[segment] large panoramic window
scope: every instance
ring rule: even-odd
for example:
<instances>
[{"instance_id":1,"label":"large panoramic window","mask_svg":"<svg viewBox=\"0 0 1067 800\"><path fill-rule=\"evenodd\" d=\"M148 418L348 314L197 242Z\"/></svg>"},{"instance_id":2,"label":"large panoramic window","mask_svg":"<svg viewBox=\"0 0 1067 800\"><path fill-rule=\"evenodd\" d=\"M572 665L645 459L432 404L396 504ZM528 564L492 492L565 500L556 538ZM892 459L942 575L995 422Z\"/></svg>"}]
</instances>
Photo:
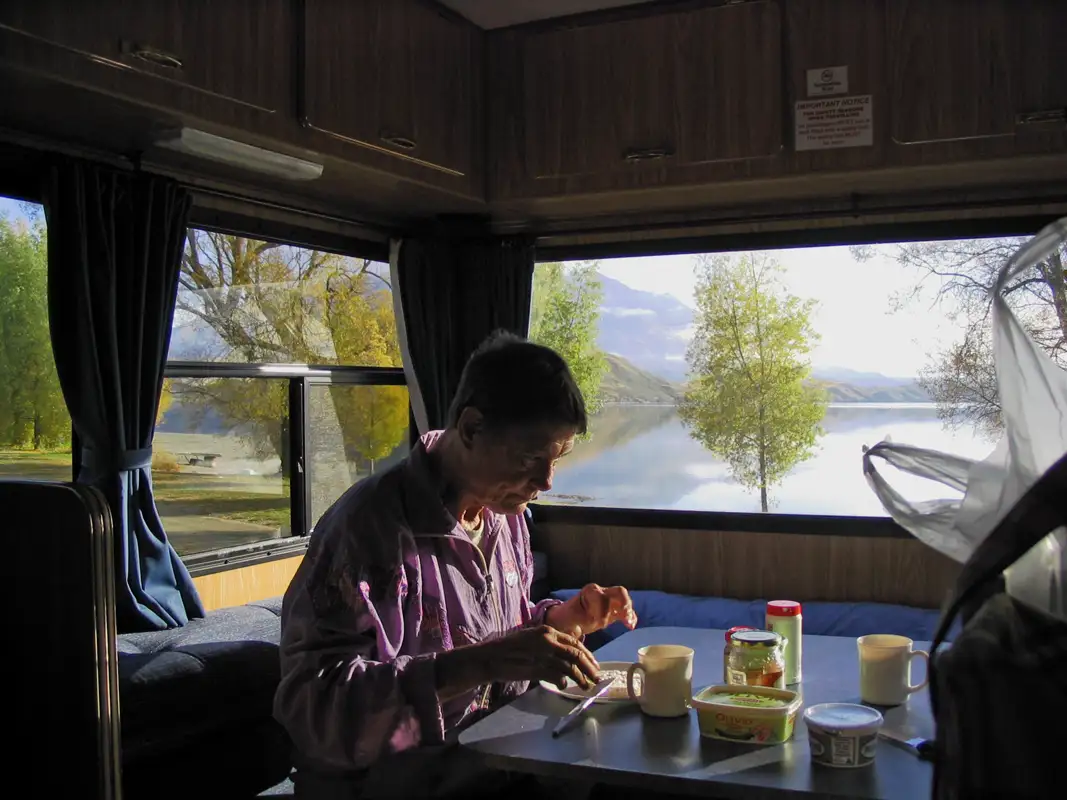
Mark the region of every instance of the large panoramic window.
<instances>
[{"instance_id":1,"label":"large panoramic window","mask_svg":"<svg viewBox=\"0 0 1067 800\"><path fill-rule=\"evenodd\" d=\"M409 406L401 362L387 265L371 260L191 228L184 256L153 463L157 500L166 529L180 554L211 552L308 533L322 512L349 486L400 458L409 446Z\"/></svg>"},{"instance_id":2,"label":"large panoramic window","mask_svg":"<svg viewBox=\"0 0 1067 800\"><path fill-rule=\"evenodd\" d=\"M577 505L736 512L884 516L883 508L862 474L862 447L887 439L976 458L990 454L1001 426L991 351L988 291L1002 263L1024 239L978 239L848 247L844 246L540 264L536 270L531 336L562 351L576 374L594 414L590 433L558 467L552 491L541 496L544 502ZM1047 265L1017 279L1007 294L1021 318L1050 355L1067 365L1063 263ZM916 500L945 496L945 488L880 467L901 491Z\"/></svg>"},{"instance_id":3,"label":"large panoramic window","mask_svg":"<svg viewBox=\"0 0 1067 800\"><path fill-rule=\"evenodd\" d=\"M59 384L50 339L47 298L47 231L42 206L0 197L0 479L67 481L72 479L71 445L72 427Z\"/></svg>"}]
</instances>

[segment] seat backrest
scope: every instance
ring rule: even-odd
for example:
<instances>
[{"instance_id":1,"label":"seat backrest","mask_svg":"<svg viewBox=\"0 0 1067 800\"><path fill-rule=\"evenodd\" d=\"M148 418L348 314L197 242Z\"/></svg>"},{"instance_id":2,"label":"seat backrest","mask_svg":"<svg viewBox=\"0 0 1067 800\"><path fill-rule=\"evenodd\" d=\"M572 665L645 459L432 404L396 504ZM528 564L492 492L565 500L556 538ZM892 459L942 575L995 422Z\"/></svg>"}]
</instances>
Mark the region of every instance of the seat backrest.
<instances>
[{"instance_id":1,"label":"seat backrest","mask_svg":"<svg viewBox=\"0 0 1067 800\"><path fill-rule=\"evenodd\" d=\"M89 487L65 483L0 480L0 525L6 545L3 558L3 606L14 621L14 633L6 635L7 695L15 717L5 720L17 744L6 760L12 769L32 783L35 795L97 798L115 800L121 796L114 575L114 545L110 512L101 493Z\"/></svg>"}]
</instances>

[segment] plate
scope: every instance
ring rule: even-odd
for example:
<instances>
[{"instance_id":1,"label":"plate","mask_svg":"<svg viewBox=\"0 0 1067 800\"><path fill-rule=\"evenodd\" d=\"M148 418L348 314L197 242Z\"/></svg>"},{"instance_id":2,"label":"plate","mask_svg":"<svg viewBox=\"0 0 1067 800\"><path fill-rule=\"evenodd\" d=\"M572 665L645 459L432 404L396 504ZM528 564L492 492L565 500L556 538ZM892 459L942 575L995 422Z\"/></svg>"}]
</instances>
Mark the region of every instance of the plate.
<instances>
[{"instance_id":1,"label":"plate","mask_svg":"<svg viewBox=\"0 0 1067 800\"><path fill-rule=\"evenodd\" d=\"M601 673L619 673L612 687L605 696L597 699L595 703L627 703L632 702L627 694L625 685L626 673L632 662L616 661L604 661L600 663ZM582 700L588 697L590 691L581 689L571 680L567 679L564 689L545 681L540 681L540 685L546 690L553 693L572 700ZM640 690L642 677L639 671L634 677L635 689Z\"/></svg>"}]
</instances>

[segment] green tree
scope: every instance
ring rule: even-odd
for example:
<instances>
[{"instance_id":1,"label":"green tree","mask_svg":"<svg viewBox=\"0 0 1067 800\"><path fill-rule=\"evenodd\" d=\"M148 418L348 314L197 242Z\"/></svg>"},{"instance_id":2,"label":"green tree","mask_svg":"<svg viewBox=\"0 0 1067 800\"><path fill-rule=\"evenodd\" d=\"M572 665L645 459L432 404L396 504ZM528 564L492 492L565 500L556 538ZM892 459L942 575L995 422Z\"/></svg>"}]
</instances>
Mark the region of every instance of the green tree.
<instances>
[{"instance_id":1,"label":"green tree","mask_svg":"<svg viewBox=\"0 0 1067 800\"><path fill-rule=\"evenodd\" d=\"M49 330L47 300L47 231L42 219L36 215L31 222L12 222L0 216L0 375L5 377L0 383L0 446L39 449L59 449L70 445L71 425L56 372Z\"/></svg>"},{"instance_id":2,"label":"green tree","mask_svg":"<svg viewBox=\"0 0 1067 800\"><path fill-rule=\"evenodd\" d=\"M201 360L258 363L288 363L396 367L402 365L388 281L376 272L371 260L349 258L330 253L190 229L182 266L178 307L181 318L214 333L196 356ZM288 467L287 390L286 381L218 379L182 382L172 390L204 414L212 410L232 429L246 430L257 457L279 456L284 471ZM367 392L336 384L328 391L341 429L346 452L373 462L387 455L404 440L408 427L408 401L405 387L383 387Z\"/></svg>"},{"instance_id":3,"label":"green tree","mask_svg":"<svg viewBox=\"0 0 1067 800\"><path fill-rule=\"evenodd\" d=\"M759 489L762 511L769 511L769 489L781 482L790 470L813 455L827 404L826 390L810 384L808 356L817 336L809 322L813 303L786 294L777 279L781 267L771 258L757 254L704 256L697 257L696 330L687 352L690 375L678 413L693 437L729 465L733 477L746 488Z\"/></svg>"},{"instance_id":4,"label":"green tree","mask_svg":"<svg viewBox=\"0 0 1067 800\"><path fill-rule=\"evenodd\" d=\"M1001 411L992 352L991 323L991 294L1001 268L1025 241L1027 237L920 242L881 247L854 247L851 253L860 262L879 255L891 258L918 277L914 287L894 300L898 308L918 302L937 307L938 312L959 323L962 329L959 340L933 354L918 376L920 384L937 404L939 416L948 427L968 425L981 434L994 438L1002 431ZM1067 248L1062 248L1045 261L1011 279L1004 289L1005 297L1021 324L1052 359L1067 368Z\"/></svg>"},{"instance_id":5,"label":"green tree","mask_svg":"<svg viewBox=\"0 0 1067 800\"><path fill-rule=\"evenodd\" d=\"M538 264L535 274L529 339L556 351L564 358L581 390L589 413L594 415L601 407L600 385L608 365L603 353L596 345L602 289L597 270L598 262L580 262L576 264L552 263Z\"/></svg>"}]
</instances>

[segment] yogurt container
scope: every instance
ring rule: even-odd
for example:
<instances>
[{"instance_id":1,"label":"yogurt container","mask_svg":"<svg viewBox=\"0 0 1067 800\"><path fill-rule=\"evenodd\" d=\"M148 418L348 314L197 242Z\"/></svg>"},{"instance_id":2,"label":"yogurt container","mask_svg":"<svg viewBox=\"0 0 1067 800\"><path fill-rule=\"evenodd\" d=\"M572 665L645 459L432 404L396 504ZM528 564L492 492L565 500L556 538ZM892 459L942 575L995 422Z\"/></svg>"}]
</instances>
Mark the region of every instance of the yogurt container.
<instances>
[{"instance_id":1,"label":"yogurt container","mask_svg":"<svg viewBox=\"0 0 1067 800\"><path fill-rule=\"evenodd\" d=\"M798 692L762 686L731 685L711 685L696 693L691 700L691 706L697 713L699 729L702 736L743 743L760 744L778 744L791 739L802 700Z\"/></svg>"},{"instance_id":2,"label":"yogurt container","mask_svg":"<svg viewBox=\"0 0 1067 800\"><path fill-rule=\"evenodd\" d=\"M844 703L826 703L812 706L806 709L803 716L808 733L812 763L831 767L852 768L868 766L874 762L879 731L883 724L883 717L877 710L863 705Z\"/></svg>"}]
</instances>

